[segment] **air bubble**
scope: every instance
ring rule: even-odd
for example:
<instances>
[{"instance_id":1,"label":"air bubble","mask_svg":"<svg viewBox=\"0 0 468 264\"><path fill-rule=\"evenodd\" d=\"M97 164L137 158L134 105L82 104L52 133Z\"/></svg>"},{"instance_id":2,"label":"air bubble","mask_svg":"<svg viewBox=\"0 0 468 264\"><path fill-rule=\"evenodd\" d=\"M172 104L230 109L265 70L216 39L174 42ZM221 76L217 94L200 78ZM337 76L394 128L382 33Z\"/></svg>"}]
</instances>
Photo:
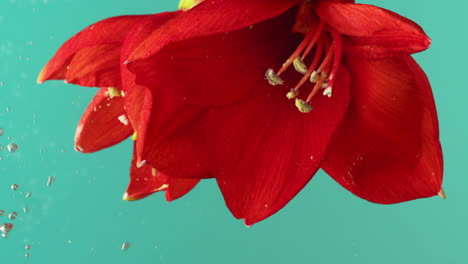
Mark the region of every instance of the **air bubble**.
<instances>
[{"instance_id":1,"label":"air bubble","mask_svg":"<svg viewBox=\"0 0 468 264\"><path fill-rule=\"evenodd\" d=\"M129 242L124 242L121 247L121 250L124 251L129 249L131 245L130 244Z\"/></svg>"},{"instance_id":2,"label":"air bubble","mask_svg":"<svg viewBox=\"0 0 468 264\"><path fill-rule=\"evenodd\" d=\"M5 215L5 211L4 210L0 210L0 216L4 216Z\"/></svg>"},{"instance_id":3,"label":"air bubble","mask_svg":"<svg viewBox=\"0 0 468 264\"><path fill-rule=\"evenodd\" d=\"M7 148L9 152L13 153L17 151L18 151L18 145L14 143L11 143L7 145Z\"/></svg>"},{"instance_id":4,"label":"air bubble","mask_svg":"<svg viewBox=\"0 0 468 264\"><path fill-rule=\"evenodd\" d=\"M13 184L12 186L11 184L11 189L14 191L18 190L19 186L18 184Z\"/></svg>"},{"instance_id":5,"label":"air bubble","mask_svg":"<svg viewBox=\"0 0 468 264\"><path fill-rule=\"evenodd\" d=\"M25 250L30 250L31 249L31 245L27 244L29 245L25 245Z\"/></svg>"},{"instance_id":6,"label":"air bubble","mask_svg":"<svg viewBox=\"0 0 468 264\"><path fill-rule=\"evenodd\" d=\"M0 226L0 230L2 233L6 233L10 232L13 228L14 225L11 223L5 223L1 225Z\"/></svg>"},{"instance_id":7,"label":"air bubble","mask_svg":"<svg viewBox=\"0 0 468 264\"><path fill-rule=\"evenodd\" d=\"M30 198L32 196L32 192L27 192L29 193L26 193L25 197L28 198Z\"/></svg>"},{"instance_id":8,"label":"air bubble","mask_svg":"<svg viewBox=\"0 0 468 264\"><path fill-rule=\"evenodd\" d=\"M8 216L9 219L13 220L17 218L18 214L17 212L11 212Z\"/></svg>"},{"instance_id":9,"label":"air bubble","mask_svg":"<svg viewBox=\"0 0 468 264\"><path fill-rule=\"evenodd\" d=\"M52 176L50 176L48 177L47 186L49 187L55 180L56 179Z\"/></svg>"},{"instance_id":10,"label":"air bubble","mask_svg":"<svg viewBox=\"0 0 468 264\"><path fill-rule=\"evenodd\" d=\"M1 137L4 133L5 132L3 128L0 128L0 135Z\"/></svg>"}]
</instances>

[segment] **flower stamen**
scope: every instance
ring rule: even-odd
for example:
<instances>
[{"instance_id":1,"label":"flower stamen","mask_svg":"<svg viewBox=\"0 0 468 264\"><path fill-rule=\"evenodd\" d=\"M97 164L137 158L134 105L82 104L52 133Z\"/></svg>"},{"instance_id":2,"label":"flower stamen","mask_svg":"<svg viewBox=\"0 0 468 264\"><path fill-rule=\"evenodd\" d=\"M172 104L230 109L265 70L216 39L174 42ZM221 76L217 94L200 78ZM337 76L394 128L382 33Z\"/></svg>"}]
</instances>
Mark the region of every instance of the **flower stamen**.
<instances>
[{"instance_id":1,"label":"flower stamen","mask_svg":"<svg viewBox=\"0 0 468 264\"><path fill-rule=\"evenodd\" d=\"M272 69L268 69L265 74L265 76L269 83L273 86L279 85L283 85L284 83L284 81L280 78L278 74L275 73Z\"/></svg>"},{"instance_id":2,"label":"flower stamen","mask_svg":"<svg viewBox=\"0 0 468 264\"><path fill-rule=\"evenodd\" d=\"M320 19L318 23L313 23L317 26L312 25L296 49L277 72L270 68L265 73L266 78L271 85L284 85L284 80L279 76L283 73L292 65L296 71L304 75L299 81L285 96L289 99L295 99L295 105L300 112L309 113L313 108L310 104L313 97L317 94L320 89L324 89L323 95L328 97L332 96L333 83L341 61L342 49L341 37L338 31ZM312 89L305 100L298 98L300 89L308 82L313 83ZM313 50L314 53L309 67L305 62Z\"/></svg>"}]
</instances>

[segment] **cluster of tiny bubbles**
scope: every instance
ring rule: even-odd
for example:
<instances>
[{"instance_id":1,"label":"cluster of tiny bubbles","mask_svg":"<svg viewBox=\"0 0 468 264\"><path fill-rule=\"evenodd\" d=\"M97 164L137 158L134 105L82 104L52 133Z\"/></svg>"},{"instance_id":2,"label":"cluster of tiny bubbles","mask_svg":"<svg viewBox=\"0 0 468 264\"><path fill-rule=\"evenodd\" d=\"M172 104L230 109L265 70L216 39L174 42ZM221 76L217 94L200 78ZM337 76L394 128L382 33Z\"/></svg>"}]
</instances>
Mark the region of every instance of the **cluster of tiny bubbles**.
<instances>
[{"instance_id":1,"label":"cluster of tiny bubbles","mask_svg":"<svg viewBox=\"0 0 468 264\"><path fill-rule=\"evenodd\" d=\"M4 145L0 144L0 153L6 148L8 152L10 154L12 154L18 151L19 149L18 145L17 144L13 142L9 142L6 146L6 147ZM0 128L0 137L1 137L5 134L5 130L4 128ZM7 140L11 140L13 138L11 137L7 137ZM3 157L4 156L0 155L0 160L4 159L3 158Z\"/></svg>"},{"instance_id":2,"label":"cluster of tiny bubbles","mask_svg":"<svg viewBox=\"0 0 468 264\"><path fill-rule=\"evenodd\" d=\"M26 246L25 244L25 250L28 251L31 249L31 245L27 244ZM25 257L30 257L30 253L26 252L25 255Z\"/></svg>"},{"instance_id":3,"label":"cluster of tiny bubbles","mask_svg":"<svg viewBox=\"0 0 468 264\"><path fill-rule=\"evenodd\" d=\"M13 229L15 225L12 223L18 218L19 214L17 211L14 211L8 212L2 209L0 209L0 222L0 231L1 235L3 238L7 238ZM23 195L25 198L29 198L31 196L31 192L28 192L28 193L24 195L22 191L18 191L21 187L17 184L12 184L11 186L10 184L10 189L14 192L19 192L22 198ZM25 214L29 211L26 207L23 207L22 210ZM1 221L4 219L1 219L2 218L7 218L7 220Z\"/></svg>"},{"instance_id":4,"label":"cluster of tiny bubbles","mask_svg":"<svg viewBox=\"0 0 468 264\"><path fill-rule=\"evenodd\" d=\"M16 210L7 211L0 208L0 233L1 237L5 238L5 239L9 237L12 231L13 231L17 228L18 224L20 224L26 220L21 217L28 213L29 213L29 208L23 205L21 210L15 211ZM18 184L11 184L9 187L13 193L12 197L16 199L23 199L27 200L32 196L32 192L28 191L23 193L22 189L25 187ZM30 256L30 251L32 247L28 242L24 246L24 257L29 258ZM22 201L23 204L26 201Z\"/></svg>"}]
</instances>

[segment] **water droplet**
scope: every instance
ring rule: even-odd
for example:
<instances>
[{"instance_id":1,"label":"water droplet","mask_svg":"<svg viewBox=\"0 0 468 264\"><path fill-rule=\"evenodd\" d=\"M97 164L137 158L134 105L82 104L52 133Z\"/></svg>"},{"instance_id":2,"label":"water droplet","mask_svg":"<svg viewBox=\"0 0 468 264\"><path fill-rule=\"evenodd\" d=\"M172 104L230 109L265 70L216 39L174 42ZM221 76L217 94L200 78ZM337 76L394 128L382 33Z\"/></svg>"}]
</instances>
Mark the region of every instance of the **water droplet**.
<instances>
[{"instance_id":1,"label":"water droplet","mask_svg":"<svg viewBox=\"0 0 468 264\"><path fill-rule=\"evenodd\" d=\"M2 145L0 145L0 151L4 149L4 146Z\"/></svg>"},{"instance_id":2,"label":"water droplet","mask_svg":"<svg viewBox=\"0 0 468 264\"><path fill-rule=\"evenodd\" d=\"M1 236L5 238L7 238L9 234L10 233L2 233Z\"/></svg>"},{"instance_id":3,"label":"water droplet","mask_svg":"<svg viewBox=\"0 0 468 264\"><path fill-rule=\"evenodd\" d=\"M23 208L23 212L26 213L30 210L27 208Z\"/></svg>"},{"instance_id":4,"label":"water droplet","mask_svg":"<svg viewBox=\"0 0 468 264\"><path fill-rule=\"evenodd\" d=\"M31 249L31 245L25 245L25 250L30 250Z\"/></svg>"},{"instance_id":5,"label":"water droplet","mask_svg":"<svg viewBox=\"0 0 468 264\"><path fill-rule=\"evenodd\" d=\"M19 186L20 185L14 184L12 186L11 184L11 189L14 191L18 190Z\"/></svg>"},{"instance_id":6,"label":"water droplet","mask_svg":"<svg viewBox=\"0 0 468 264\"><path fill-rule=\"evenodd\" d=\"M47 186L50 186L55 180L56 179L52 176L50 176L48 177Z\"/></svg>"},{"instance_id":7,"label":"water droplet","mask_svg":"<svg viewBox=\"0 0 468 264\"><path fill-rule=\"evenodd\" d=\"M32 192L27 192L29 193L26 193L25 197L28 198L32 196Z\"/></svg>"},{"instance_id":8,"label":"water droplet","mask_svg":"<svg viewBox=\"0 0 468 264\"><path fill-rule=\"evenodd\" d=\"M30 257L30 254L29 253L25 253L25 257Z\"/></svg>"},{"instance_id":9,"label":"water droplet","mask_svg":"<svg viewBox=\"0 0 468 264\"><path fill-rule=\"evenodd\" d=\"M5 132L3 128L0 128L0 135L1 137L4 133Z\"/></svg>"},{"instance_id":10,"label":"water droplet","mask_svg":"<svg viewBox=\"0 0 468 264\"><path fill-rule=\"evenodd\" d=\"M13 220L17 218L18 214L17 212L11 212L8 216L8 218Z\"/></svg>"},{"instance_id":11,"label":"water droplet","mask_svg":"<svg viewBox=\"0 0 468 264\"><path fill-rule=\"evenodd\" d=\"M7 145L7 147L8 151L12 153L18 151L18 145L14 143L11 143Z\"/></svg>"},{"instance_id":12,"label":"water droplet","mask_svg":"<svg viewBox=\"0 0 468 264\"><path fill-rule=\"evenodd\" d=\"M130 243L128 242L124 242L121 247L121 250L124 251L129 249L130 247Z\"/></svg>"},{"instance_id":13,"label":"water droplet","mask_svg":"<svg viewBox=\"0 0 468 264\"><path fill-rule=\"evenodd\" d=\"M5 215L5 211L4 210L0 210L0 216L4 216Z\"/></svg>"}]
</instances>

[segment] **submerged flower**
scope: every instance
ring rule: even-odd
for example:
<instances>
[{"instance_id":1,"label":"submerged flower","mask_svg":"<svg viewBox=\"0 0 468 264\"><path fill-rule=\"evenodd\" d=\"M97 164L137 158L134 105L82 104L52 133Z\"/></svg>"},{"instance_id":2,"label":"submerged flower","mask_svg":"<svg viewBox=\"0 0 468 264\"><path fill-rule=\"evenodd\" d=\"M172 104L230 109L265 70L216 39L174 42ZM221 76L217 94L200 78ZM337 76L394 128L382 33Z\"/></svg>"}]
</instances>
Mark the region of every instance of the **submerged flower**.
<instances>
[{"instance_id":1,"label":"submerged flower","mask_svg":"<svg viewBox=\"0 0 468 264\"><path fill-rule=\"evenodd\" d=\"M45 68L39 80L61 79L81 85L103 87L90 107L80 123L77 146L86 141L88 149L97 150L118 142L132 133L137 135L132 175L153 171L163 179L192 184L203 178L216 178L227 205L235 217L244 219L247 225L261 221L284 207L308 182L320 167L344 187L356 195L372 202L389 204L436 195L441 192L442 170L442 154L439 141L437 115L430 86L426 76L410 55L428 48L430 40L417 24L392 12L370 5L356 4L352 1L302 0L253 0L241 1L225 0L197 1L183 0L180 6L183 11L150 16L114 18L116 24L97 27L106 24L105 20L80 33L65 44ZM148 195L148 186L171 187L165 180L152 185L144 183L139 180L128 188ZM112 97L108 86L120 88L126 96ZM103 110L107 100L116 100L111 105L112 110ZM83 131L85 127L89 127L87 137Z\"/></svg>"},{"instance_id":2,"label":"submerged flower","mask_svg":"<svg viewBox=\"0 0 468 264\"><path fill-rule=\"evenodd\" d=\"M94 152L118 143L132 135L136 146L142 143L135 131L143 131L147 124L146 119L151 109L152 98L151 94L145 87L136 85L134 81L134 76L123 66L122 59L152 31L177 15L177 12L143 16L123 16L106 19L88 27L63 44L54 56L47 64L41 72L38 78L39 83L49 80L62 79L67 83L100 88L83 115L77 127L75 138L75 150L85 153ZM163 174L152 167L143 160L137 160L136 147L130 170L130 183L124 195L124 200L135 200L140 199L158 191L166 191L166 199L170 201L181 197L193 188L200 181L196 179L185 179L173 178Z\"/></svg>"}]
</instances>

